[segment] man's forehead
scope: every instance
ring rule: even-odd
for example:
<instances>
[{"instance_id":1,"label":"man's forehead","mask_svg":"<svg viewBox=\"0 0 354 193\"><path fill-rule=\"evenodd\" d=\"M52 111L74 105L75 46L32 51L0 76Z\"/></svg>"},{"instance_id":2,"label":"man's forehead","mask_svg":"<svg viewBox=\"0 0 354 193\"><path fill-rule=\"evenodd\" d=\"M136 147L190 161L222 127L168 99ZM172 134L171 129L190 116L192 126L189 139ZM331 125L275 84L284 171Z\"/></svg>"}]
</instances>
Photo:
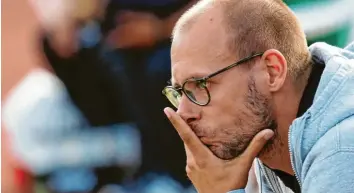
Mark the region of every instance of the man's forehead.
<instances>
[{"instance_id":1,"label":"man's forehead","mask_svg":"<svg viewBox=\"0 0 354 193\"><path fill-rule=\"evenodd\" d=\"M171 51L172 73L172 77L171 82L182 84L184 80L193 77L203 77L222 67L224 59L230 58L230 53L228 49L228 38L225 29L222 25L222 15L218 9L209 9L197 17L193 24L186 29L177 29L174 34Z\"/></svg>"},{"instance_id":2,"label":"man's forehead","mask_svg":"<svg viewBox=\"0 0 354 193\"><path fill-rule=\"evenodd\" d=\"M172 64L171 67L172 74L171 83L174 84L180 85L186 80L190 78L199 78L210 75L210 74L219 70L234 62L235 58L231 56L229 52L224 51L224 49L216 49L212 51L208 51L207 49L201 49L197 52L192 51L190 52L186 49L181 48L181 53L178 53L179 49L176 50L176 54L171 57Z\"/></svg>"},{"instance_id":3,"label":"man's forehead","mask_svg":"<svg viewBox=\"0 0 354 193\"><path fill-rule=\"evenodd\" d=\"M185 64L179 63L178 64L172 65L172 71L171 84L174 85L178 85L180 86L185 81L190 78L200 78L209 75L212 71L209 67L208 69L208 65L190 65L186 63Z\"/></svg>"}]
</instances>

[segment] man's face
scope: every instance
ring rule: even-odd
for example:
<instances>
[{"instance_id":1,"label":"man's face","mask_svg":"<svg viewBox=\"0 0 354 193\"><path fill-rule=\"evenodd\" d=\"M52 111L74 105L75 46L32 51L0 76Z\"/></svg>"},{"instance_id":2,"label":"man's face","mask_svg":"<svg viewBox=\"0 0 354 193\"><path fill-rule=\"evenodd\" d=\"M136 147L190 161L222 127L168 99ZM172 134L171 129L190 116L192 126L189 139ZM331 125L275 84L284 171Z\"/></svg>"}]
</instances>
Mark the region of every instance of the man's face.
<instances>
[{"instance_id":1,"label":"man's face","mask_svg":"<svg viewBox=\"0 0 354 193\"><path fill-rule=\"evenodd\" d=\"M276 129L276 123L273 117L271 99L271 95L266 86L266 70L260 58L256 57L250 63L250 67L239 65L208 80L207 87L210 93L211 99L210 103L206 106L200 106L191 102L184 94L181 100L177 112L190 126L203 143L218 157L222 159L231 159L238 156L245 150L252 139L259 131L269 128ZM182 85L184 81L190 78L199 78L210 74L233 63L243 58L236 58L236 54L231 54L228 49L227 44L228 37L216 19L200 19L197 24L190 29L176 37L173 42L171 54L172 66L172 83L175 85Z\"/></svg>"}]
</instances>

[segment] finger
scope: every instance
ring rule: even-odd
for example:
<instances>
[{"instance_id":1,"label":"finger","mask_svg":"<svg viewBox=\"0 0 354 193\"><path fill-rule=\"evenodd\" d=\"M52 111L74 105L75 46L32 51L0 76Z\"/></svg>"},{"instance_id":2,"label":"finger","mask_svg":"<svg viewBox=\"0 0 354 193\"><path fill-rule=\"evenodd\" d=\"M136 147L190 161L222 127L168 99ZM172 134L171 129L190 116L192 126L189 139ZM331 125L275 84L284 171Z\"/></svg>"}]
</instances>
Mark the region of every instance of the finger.
<instances>
[{"instance_id":1,"label":"finger","mask_svg":"<svg viewBox=\"0 0 354 193\"><path fill-rule=\"evenodd\" d=\"M196 168L196 164L193 156L190 151L186 145L183 146L185 146L186 156L187 154L186 159L186 169L185 167L187 175L190 179L193 170Z\"/></svg>"},{"instance_id":2,"label":"finger","mask_svg":"<svg viewBox=\"0 0 354 193\"><path fill-rule=\"evenodd\" d=\"M177 131L179 135L184 142L185 145L190 152L196 158L200 159L207 156L210 152L199 139L191 129L179 115L170 108L165 108L164 111L166 115L170 121Z\"/></svg>"},{"instance_id":3,"label":"finger","mask_svg":"<svg viewBox=\"0 0 354 193\"><path fill-rule=\"evenodd\" d=\"M267 142L270 139L274 136L274 132L273 131L269 129L265 129L258 133L256 135L252 140L250 144L245 151L240 157L243 157L240 159L245 159L246 162L251 164L256 157L260 152Z\"/></svg>"},{"instance_id":4,"label":"finger","mask_svg":"<svg viewBox=\"0 0 354 193\"><path fill-rule=\"evenodd\" d=\"M186 155L186 167L190 169L191 169L191 166L192 168L195 164L194 158L188 147L184 144Z\"/></svg>"}]
</instances>

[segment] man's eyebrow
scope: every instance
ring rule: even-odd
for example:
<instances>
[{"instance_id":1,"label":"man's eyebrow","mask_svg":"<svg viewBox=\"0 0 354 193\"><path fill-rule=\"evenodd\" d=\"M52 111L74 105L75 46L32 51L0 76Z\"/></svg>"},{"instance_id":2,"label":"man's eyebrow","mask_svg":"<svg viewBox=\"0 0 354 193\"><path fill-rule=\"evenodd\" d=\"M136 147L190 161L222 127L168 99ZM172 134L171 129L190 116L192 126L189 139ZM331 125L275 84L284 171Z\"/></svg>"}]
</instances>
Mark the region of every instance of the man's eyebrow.
<instances>
[{"instance_id":1,"label":"man's eyebrow","mask_svg":"<svg viewBox=\"0 0 354 193\"><path fill-rule=\"evenodd\" d=\"M209 74L211 73L202 73L198 72L196 73L190 74L188 79L187 77L183 82L189 79L194 78L202 78L208 75ZM175 81L174 82L172 77L169 81L168 79L168 84L176 88L178 88L183 87L180 84Z\"/></svg>"}]
</instances>

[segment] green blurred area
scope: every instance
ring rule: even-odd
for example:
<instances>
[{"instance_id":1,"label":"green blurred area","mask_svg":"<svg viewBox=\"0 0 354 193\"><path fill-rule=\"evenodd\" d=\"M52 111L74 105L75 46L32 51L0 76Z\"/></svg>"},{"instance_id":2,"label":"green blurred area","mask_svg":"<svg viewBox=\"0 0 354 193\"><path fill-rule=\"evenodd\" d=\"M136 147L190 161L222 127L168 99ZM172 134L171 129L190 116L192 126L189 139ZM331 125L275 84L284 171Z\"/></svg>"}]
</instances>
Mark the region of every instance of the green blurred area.
<instances>
[{"instance_id":1,"label":"green blurred area","mask_svg":"<svg viewBox=\"0 0 354 193\"><path fill-rule=\"evenodd\" d=\"M316 42L325 42L329 44L338 46L339 47L345 47L347 44L349 40L349 37L352 27L350 24L347 24L340 28L336 29L333 31L324 35L321 35L316 37L312 39L308 39L308 45L310 45Z\"/></svg>"},{"instance_id":2,"label":"green blurred area","mask_svg":"<svg viewBox=\"0 0 354 193\"><path fill-rule=\"evenodd\" d=\"M321 3L334 1L332 0L282 0L289 6L295 6L299 5L304 6L312 6L310 5Z\"/></svg>"},{"instance_id":3,"label":"green blurred area","mask_svg":"<svg viewBox=\"0 0 354 193\"><path fill-rule=\"evenodd\" d=\"M354 28L354 23L347 22L343 25L339 26L336 28L328 30L328 33L322 34L317 35L319 36L311 36L311 38L308 38L308 45L310 45L316 42L325 42L332 45L340 47L342 47L346 46L349 41L350 41L351 33ZM338 0L283 0L286 4L296 12L296 9L301 8L306 8L312 11L321 12L321 9L317 8L320 5L329 4L338 2Z\"/></svg>"}]
</instances>

